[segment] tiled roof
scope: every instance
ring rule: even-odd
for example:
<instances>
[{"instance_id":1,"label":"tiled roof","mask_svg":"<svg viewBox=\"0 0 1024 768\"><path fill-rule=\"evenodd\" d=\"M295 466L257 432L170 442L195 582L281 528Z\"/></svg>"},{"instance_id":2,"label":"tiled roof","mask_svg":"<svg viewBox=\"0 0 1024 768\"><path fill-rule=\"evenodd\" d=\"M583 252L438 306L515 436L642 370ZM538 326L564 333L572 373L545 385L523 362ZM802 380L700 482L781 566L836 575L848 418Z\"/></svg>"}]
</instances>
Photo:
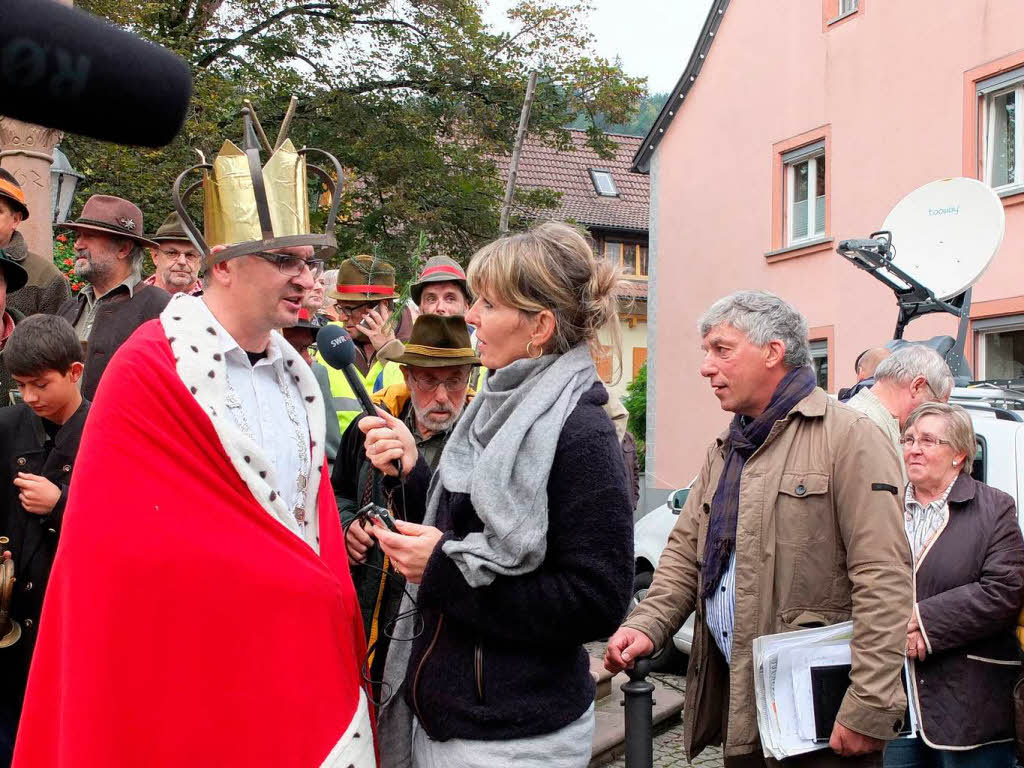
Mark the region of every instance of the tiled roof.
<instances>
[{"instance_id":1,"label":"tiled roof","mask_svg":"<svg viewBox=\"0 0 1024 768\"><path fill-rule=\"evenodd\" d=\"M647 232L649 225L650 184L648 175L630 171L632 160L644 140L639 136L609 135L617 146L613 157L604 160L588 145L585 131L571 130L573 150L560 151L528 137L523 147L517 179L517 187L521 189L550 189L561 193L560 203L554 208L526 212L531 215L558 220L572 220L592 228ZM618 194L617 198L597 195L589 172L590 168L611 171ZM502 177L506 179L509 157L496 159Z\"/></svg>"}]
</instances>

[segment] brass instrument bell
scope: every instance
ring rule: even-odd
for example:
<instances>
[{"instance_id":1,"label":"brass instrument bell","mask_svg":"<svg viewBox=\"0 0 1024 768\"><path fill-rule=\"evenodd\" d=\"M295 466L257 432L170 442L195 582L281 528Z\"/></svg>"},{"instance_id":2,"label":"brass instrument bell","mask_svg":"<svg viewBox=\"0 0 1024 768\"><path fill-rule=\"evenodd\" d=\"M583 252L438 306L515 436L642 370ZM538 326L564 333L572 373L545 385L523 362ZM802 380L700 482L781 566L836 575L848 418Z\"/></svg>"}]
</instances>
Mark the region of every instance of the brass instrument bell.
<instances>
[{"instance_id":1,"label":"brass instrument bell","mask_svg":"<svg viewBox=\"0 0 1024 768\"><path fill-rule=\"evenodd\" d=\"M0 649L12 646L20 639L22 632L21 626L10 617L10 611L15 581L13 559L4 558L0 567ZM9 537L0 537L0 553L4 550L9 543Z\"/></svg>"}]
</instances>

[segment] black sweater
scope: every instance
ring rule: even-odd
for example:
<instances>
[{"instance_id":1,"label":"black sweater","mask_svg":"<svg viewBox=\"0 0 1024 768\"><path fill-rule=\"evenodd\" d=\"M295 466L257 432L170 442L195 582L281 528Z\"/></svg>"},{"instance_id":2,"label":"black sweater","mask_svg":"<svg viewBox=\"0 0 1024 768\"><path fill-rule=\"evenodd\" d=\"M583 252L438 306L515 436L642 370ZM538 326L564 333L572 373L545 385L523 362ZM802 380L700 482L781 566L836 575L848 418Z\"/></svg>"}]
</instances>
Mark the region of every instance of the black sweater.
<instances>
[{"instance_id":1,"label":"black sweater","mask_svg":"<svg viewBox=\"0 0 1024 768\"><path fill-rule=\"evenodd\" d=\"M624 618L632 590L633 570L632 511L621 451L611 422L601 407L608 397L600 383L582 396L560 433L547 488L549 522L545 560L536 571L514 577L498 576L488 587L471 588L454 562L442 550L443 543L483 529L468 495L442 491L436 525L444 534L427 565L417 599L424 629L415 640L405 682L406 696L426 733L435 740L462 738L496 741L550 733L578 719L592 703L595 689L583 643L609 636ZM423 506L430 473L421 460L407 481L408 506Z\"/></svg>"}]
</instances>

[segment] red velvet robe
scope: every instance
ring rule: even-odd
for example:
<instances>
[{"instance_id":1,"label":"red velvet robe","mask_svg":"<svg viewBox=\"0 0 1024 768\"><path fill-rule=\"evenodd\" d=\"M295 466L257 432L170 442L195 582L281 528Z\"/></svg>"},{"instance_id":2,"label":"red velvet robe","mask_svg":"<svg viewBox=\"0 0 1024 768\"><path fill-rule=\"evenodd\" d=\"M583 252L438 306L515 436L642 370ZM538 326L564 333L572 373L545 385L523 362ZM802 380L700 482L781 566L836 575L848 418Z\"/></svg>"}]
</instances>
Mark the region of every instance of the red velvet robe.
<instances>
[{"instance_id":1,"label":"red velvet robe","mask_svg":"<svg viewBox=\"0 0 1024 768\"><path fill-rule=\"evenodd\" d=\"M178 377L171 348L159 321L150 321L122 346L105 372L82 438L57 555L45 602L15 754L17 768L144 766L148 768L207 766L306 768L320 765L348 727L358 706L365 646L358 607L347 564L339 518L326 469L320 470L319 515L320 555L261 508L232 465L210 421Z\"/></svg>"}]
</instances>

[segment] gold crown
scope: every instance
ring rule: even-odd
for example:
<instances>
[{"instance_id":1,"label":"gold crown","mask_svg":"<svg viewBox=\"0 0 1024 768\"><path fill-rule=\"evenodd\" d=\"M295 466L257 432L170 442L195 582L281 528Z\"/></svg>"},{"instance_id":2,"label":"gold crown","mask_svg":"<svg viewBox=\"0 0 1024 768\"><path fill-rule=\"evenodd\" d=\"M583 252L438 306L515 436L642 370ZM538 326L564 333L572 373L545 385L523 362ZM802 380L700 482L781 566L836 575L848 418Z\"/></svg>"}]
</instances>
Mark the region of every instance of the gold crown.
<instances>
[{"instance_id":1,"label":"gold crown","mask_svg":"<svg viewBox=\"0 0 1024 768\"><path fill-rule=\"evenodd\" d=\"M333 230L340 201L340 190L343 176L340 164L334 156L322 150L307 148L297 150L286 134L297 101L293 98L275 144L271 146L250 103L242 111L244 130L243 148L226 139L213 163L202 162L178 175L172 190L174 204L191 239L204 255L204 267L244 254L301 245L312 245L322 258L329 258L337 249ZM311 233L307 183L309 173L317 175L327 188L332 202L323 234ZM187 212L185 203L201 185L203 192L203 234ZM334 178L321 168L307 163L306 154L317 151L334 165ZM181 192L181 185L187 175L198 170L203 170L203 178ZM264 166L260 156L261 143L271 155ZM211 258L210 251L215 246L228 246Z\"/></svg>"}]
</instances>

